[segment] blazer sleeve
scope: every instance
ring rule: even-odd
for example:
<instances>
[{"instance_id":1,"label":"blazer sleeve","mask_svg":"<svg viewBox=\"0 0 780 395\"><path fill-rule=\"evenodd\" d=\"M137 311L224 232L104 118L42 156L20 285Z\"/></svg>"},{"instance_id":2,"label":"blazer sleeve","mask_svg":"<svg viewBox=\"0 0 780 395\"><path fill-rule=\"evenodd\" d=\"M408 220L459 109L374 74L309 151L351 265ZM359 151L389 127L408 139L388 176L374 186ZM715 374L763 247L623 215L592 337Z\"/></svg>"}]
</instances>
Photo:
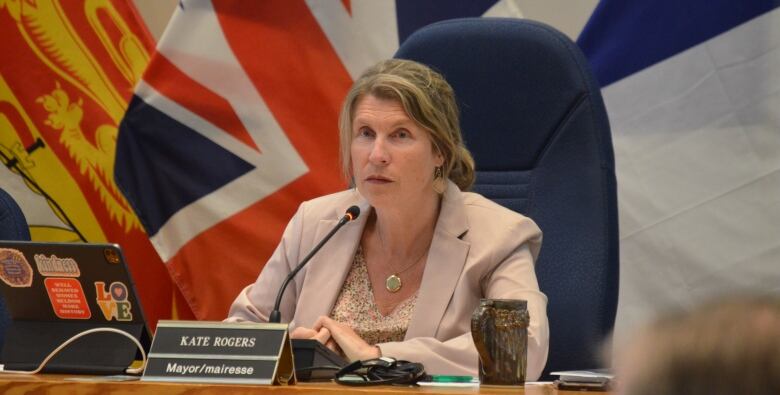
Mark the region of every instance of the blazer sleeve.
<instances>
[{"instance_id":1,"label":"blazer sleeve","mask_svg":"<svg viewBox=\"0 0 780 395\"><path fill-rule=\"evenodd\" d=\"M298 260L303 224L303 204L288 224L284 232L281 240L274 252L263 268L256 281L242 290L232 304L225 322L267 322L275 301L279 288L287 275L293 270ZM291 282L284 293L280 307L283 322L290 322L293 317L298 290L296 282ZM302 281L303 273L299 273L296 280Z\"/></svg>"},{"instance_id":2,"label":"blazer sleeve","mask_svg":"<svg viewBox=\"0 0 780 395\"><path fill-rule=\"evenodd\" d=\"M528 220L535 230L518 239L523 241L485 277L481 288L484 297L499 299L520 299L527 300L530 319L528 331L528 359L526 380L531 381L538 379L546 363L549 339L549 330L546 312L547 298L539 289L534 269L534 260L538 253L541 241L541 233L532 222ZM383 355L411 361L422 362L430 374L462 374L476 376L478 367L478 356L470 332L467 328L463 333L449 339L439 339L432 337L420 337L402 341L378 344ZM462 323L470 323L471 317L469 311L461 314L458 321ZM474 295L476 300L482 295Z\"/></svg>"},{"instance_id":3,"label":"blazer sleeve","mask_svg":"<svg viewBox=\"0 0 780 395\"><path fill-rule=\"evenodd\" d=\"M419 337L397 342L390 342L377 344L381 351L382 355L398 359L422 363L427 373L432 374L462 375L477 376L477 354L470 331L454 338L444 341L431 337Z\"/></svg>"}]
</instances>

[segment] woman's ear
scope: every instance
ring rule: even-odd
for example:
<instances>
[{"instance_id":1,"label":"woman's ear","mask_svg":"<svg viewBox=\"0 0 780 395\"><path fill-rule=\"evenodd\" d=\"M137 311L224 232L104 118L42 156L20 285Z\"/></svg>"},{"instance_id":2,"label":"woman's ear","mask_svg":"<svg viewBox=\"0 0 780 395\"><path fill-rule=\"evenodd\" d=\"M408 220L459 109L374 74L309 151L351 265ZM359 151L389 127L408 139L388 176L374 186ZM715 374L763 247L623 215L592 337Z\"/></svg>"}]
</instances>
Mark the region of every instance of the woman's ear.
<instances>
[{"instance_id":1,"label":"woman's ear","mask_svg":"<svg viewBox=\"0 0 780 395\"><path fill-rule=\"evenodd\" d=\"M444 157L438 149L436 149L434 150L435 160L435 165L438 167L442 167L444 164Z\"/></svg>"}]
</instances>

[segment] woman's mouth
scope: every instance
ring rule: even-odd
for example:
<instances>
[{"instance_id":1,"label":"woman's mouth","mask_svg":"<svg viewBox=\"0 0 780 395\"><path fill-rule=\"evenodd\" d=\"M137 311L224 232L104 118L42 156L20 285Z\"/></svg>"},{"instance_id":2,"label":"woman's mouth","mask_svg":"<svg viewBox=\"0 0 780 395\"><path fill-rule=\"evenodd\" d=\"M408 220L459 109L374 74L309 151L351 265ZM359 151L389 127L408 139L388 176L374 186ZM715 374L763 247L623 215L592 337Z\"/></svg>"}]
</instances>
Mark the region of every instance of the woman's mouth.
<instances>
[{"instance_id":1,"label":"woman's mouth","mask_svg":"<svg viewBox=\"0 0 780 395\"><path fill-rule=\"evenodd\" d=\"M377 175L373 175L366 178L365 181L371 183L388 183L392 181L388 178L381 176Z\"/></svg>"}]
</instances>

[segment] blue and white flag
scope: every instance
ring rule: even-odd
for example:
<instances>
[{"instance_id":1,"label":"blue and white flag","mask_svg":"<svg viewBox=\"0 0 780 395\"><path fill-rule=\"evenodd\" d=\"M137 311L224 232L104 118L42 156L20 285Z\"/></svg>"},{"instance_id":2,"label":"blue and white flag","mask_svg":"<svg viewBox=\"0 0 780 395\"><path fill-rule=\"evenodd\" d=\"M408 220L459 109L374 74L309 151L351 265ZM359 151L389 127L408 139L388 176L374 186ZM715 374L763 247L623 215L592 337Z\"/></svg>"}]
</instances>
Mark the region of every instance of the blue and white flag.
<instances>
[{"instance_id":1,"label":"blue and white flag","mask_svg":"<svg viewBox=\"0 0 780 395\"><path fill-rule=\"evenodd\" d=\"M780 12L778 0L728 0L646 1L602 0L578 40L602 86L613 135L617 172L620 222L621 278L616 337L621 338L632 328L668 308L684 308L708 298L741 291L780 292Z\"/></svg>"}]
</instances>

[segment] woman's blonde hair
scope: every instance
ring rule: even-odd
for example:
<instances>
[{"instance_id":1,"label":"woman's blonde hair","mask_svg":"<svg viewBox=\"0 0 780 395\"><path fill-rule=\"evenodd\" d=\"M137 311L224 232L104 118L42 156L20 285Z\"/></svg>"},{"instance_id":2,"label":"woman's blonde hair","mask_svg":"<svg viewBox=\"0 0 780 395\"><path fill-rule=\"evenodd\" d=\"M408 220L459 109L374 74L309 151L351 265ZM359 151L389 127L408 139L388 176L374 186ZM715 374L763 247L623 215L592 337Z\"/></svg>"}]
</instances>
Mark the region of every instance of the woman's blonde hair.
<instances>
[{"instance_id":1,"label":"woman's blonde hair","mask_svg":"<svg viewBox=\"0 0 780 395\"><path fill-rule=\"evenodd\" d=\"M393 100L400 103L409 117L428 132L435 151L443 156L444 162L441 170L444 179L450 179L462 190L468 190L474 182L474 160L463 143L459 119L459 112L453 90L441 74L422 64L410 60L390 59L381 62L368 69L363 75L356 80L346 97L342 108L339 121L342 169L348 181L352 178L351 161L352 126L355 108L359 100L365 96L370 95L380 99Z\"/></svg>"}]
</instances>

